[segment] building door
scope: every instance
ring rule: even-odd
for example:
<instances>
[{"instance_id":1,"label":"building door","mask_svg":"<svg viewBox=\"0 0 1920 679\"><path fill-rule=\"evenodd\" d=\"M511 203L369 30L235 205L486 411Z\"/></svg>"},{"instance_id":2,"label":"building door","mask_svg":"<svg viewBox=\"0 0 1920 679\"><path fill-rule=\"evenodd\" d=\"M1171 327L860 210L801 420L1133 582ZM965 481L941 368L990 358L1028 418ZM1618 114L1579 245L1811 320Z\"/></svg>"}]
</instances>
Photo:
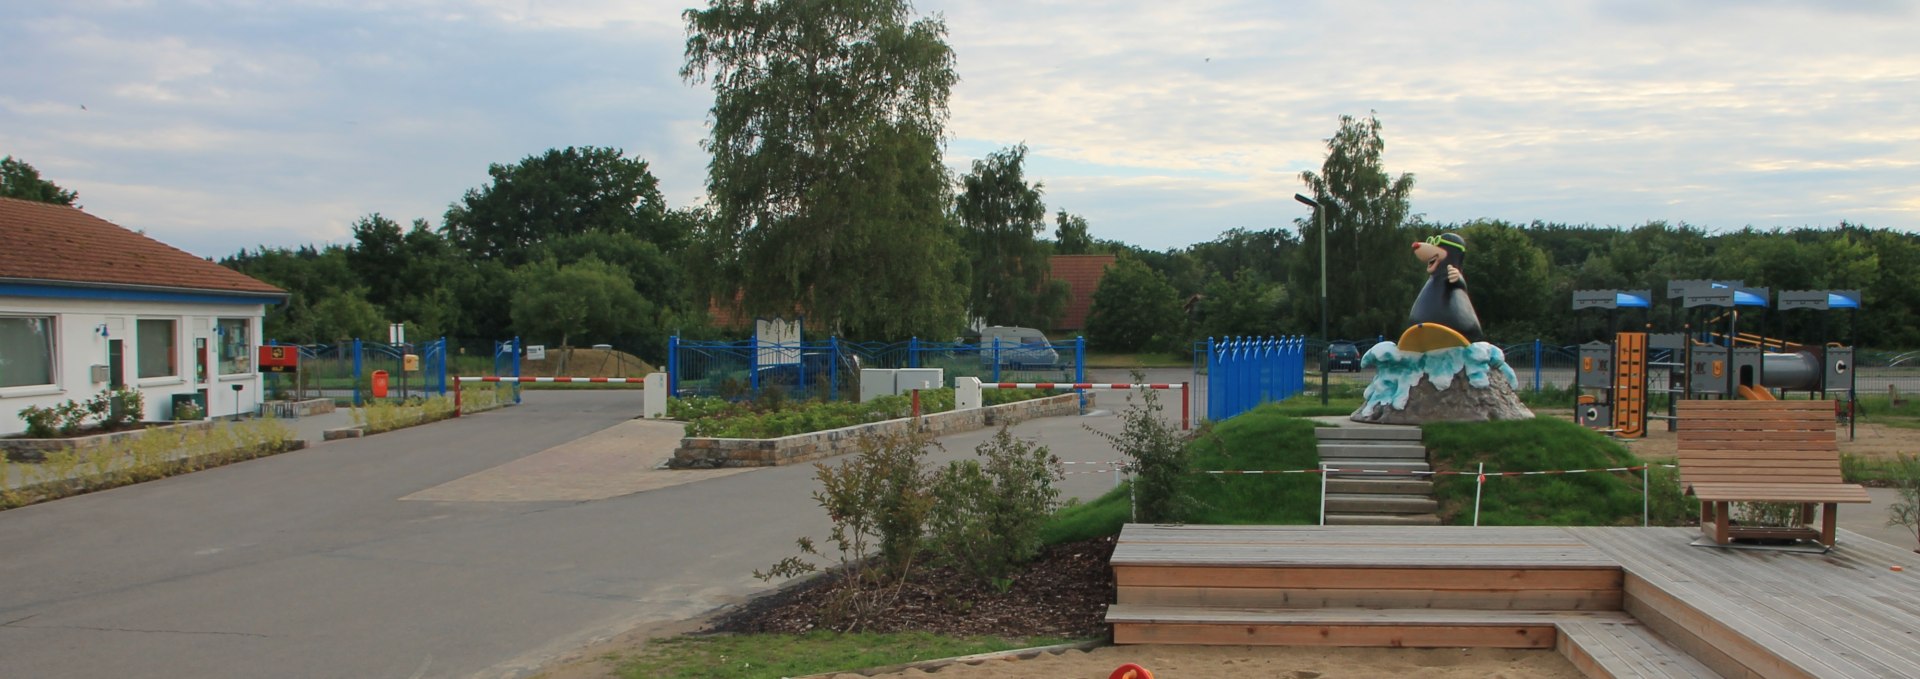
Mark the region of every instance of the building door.
<instances>
[{"instance_id":1,"label":"building door","mask_svg":"<svg viewBox=\"0 0 1920 679\"><path fill-rule=\"evenodd\" d=\"M195 381L199 384L204 384L208 381L209 371L207 338L197 337L195 341Z\"/></svg>"},{"instance_id":2,"label":"building door","mask_svg":"<svg viewBox=\"0 0 1920 679\"><path fill-rule=\"evenodd\" d=\"M110 339L108 350L109 386L113 389L119 389L125 387L124 374L123 339Z\"/></svg>"}]
</instances>

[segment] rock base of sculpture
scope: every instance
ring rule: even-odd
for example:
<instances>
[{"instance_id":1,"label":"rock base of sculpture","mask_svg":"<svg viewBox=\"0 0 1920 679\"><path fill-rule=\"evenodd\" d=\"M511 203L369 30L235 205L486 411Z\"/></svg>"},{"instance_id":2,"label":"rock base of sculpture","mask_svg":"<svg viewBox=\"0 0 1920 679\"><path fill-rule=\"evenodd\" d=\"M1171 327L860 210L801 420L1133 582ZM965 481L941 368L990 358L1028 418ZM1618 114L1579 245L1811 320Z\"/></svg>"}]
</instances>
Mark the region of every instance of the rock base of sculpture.
<instances>
[{"instance_id":1,"label":"rock base of sculpture","mask_svg":"<svg viewBox=\"0 0 1920 679\"><path fill-rule=\"evenodd\" d=\"M1362 359L1362 366L1375 368L1376 377L1366 390L1366 401L1349 419L1363 423L1414 425L1437 421L1484 421L1534 418L1534 414L1521 403L1512 386L1517 380L1499 348L1487 343L1423 352L1402 352L1391 341L1375 345Z\"/></svg>"}]
</instances>

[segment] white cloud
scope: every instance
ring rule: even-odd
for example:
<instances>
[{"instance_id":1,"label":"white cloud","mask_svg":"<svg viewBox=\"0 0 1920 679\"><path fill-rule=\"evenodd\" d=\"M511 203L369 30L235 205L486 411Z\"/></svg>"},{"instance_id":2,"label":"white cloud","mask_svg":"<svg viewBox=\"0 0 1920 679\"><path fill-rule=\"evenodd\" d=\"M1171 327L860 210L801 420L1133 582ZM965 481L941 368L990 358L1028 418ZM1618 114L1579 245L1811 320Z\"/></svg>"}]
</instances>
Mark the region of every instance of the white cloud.
<instances>
[{"instance_id":1,"label":"white cloud","mask_svg":"<svg viewBox=\"0 0 1920 679\"><path fill-rule=\"evenodd\" d=\"M1303 213L1291 200L1300 170L1317 169L1339 115L1377 111L1385 127L1387 171L1417 175L1413 209L1436 221L1494 218L1625 225L1658 218L1715 227L1830 224L1843 220L1919 229L1920 51L1911 38L1917 3L1405 2L919 2L920 12L944 14L962 80L952 96L950 167L1010 143L1029 144L1029 175L1046 182L1049 206L1089 216L1096 234L1159 249L1208 239L1228 228L1286 226ZM98 207L225 255L239 225L264 225L266 243L345 237L345 224L366 212L437 220L447 204L486 180L485 168L565 145L618 146L649 161L675 206L701 201L707 159L699 147L710 93L678 79L687 2L596 0L12 3L0 14L0 152L21 156Z\"/></svg>"}]
</instances>

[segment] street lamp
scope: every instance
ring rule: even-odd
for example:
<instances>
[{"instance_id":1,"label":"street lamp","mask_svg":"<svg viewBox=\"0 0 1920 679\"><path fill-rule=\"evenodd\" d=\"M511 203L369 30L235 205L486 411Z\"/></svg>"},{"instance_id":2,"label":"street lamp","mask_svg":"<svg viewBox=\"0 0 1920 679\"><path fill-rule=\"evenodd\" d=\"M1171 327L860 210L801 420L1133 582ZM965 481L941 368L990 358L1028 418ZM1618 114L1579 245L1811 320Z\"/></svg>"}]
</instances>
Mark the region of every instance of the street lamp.
<instances>
[{"instance_id":1,"label":"street lamp","mask_svg":"<svg viewBox=\"0 0 1920 679\"><path fill-rule=\"evenodd\" d=\"M1312 208L1320 229L1320 277L1321 335L1324 343L1321 361L1321 394L1323 407L1329 403L1328 382L1328 357L1330 350L1331 340L1328 328L1328 298L1326 252L1327 244L1327 235L1324 214L1320 204L1312 198L1296 193L1295 200Z\"/></svg>"}]
</instances>

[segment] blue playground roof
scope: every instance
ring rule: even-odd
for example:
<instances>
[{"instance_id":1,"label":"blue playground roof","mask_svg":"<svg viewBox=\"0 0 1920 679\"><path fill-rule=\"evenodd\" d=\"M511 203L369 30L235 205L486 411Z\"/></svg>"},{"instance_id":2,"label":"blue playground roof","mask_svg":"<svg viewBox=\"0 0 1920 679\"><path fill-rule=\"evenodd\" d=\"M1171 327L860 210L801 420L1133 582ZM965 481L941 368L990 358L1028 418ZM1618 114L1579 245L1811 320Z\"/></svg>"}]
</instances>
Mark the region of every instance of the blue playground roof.
<instances>
[{"instance_id":1,"label":"blue playground roof","mask_svg":"<svg viewBox=\"0 0 1920 679\"><path fill-rule=\"evenodd\" d=\"M1638 295L1625 292L1616 292L1616 306L1626 308L1650 308L1651 304L1647 298Z\"/></svg>"},{"instance_id":2,"label":"blue playground roof","mask_svg":"<svg viewBox=\"0 0 1920 679\"><path fill-rule=\"evenodd\" d=\"M1833 293L1827 294L1829 308L1838 309L1856 309L1860 308L1860 303L1849 296Z\"/></svg>"}]
</instances>

